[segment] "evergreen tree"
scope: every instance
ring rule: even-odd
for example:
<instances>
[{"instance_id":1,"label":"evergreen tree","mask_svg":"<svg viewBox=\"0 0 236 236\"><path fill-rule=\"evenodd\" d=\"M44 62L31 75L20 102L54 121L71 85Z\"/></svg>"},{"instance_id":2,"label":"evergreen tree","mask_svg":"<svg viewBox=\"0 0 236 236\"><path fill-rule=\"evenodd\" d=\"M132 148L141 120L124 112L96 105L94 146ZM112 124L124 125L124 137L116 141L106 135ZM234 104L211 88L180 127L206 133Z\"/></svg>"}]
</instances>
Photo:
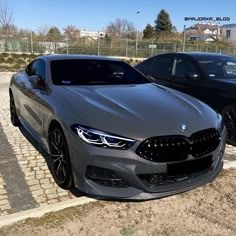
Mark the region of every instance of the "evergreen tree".
<instances>
[{"instance_id":1,"label":"evergreen tree","mask_svg":"<svg viewBox=\"0 0 236 236\"><path fill-rule=\"evenodd\" d=\"M157 16L156 21L155 19L155 24L154 28L157 35L158 36L162 33L171 33L172 31L172 24L168 13L167 13L163 8Z\"/></svg>"},{"instance_id":2,"label":"evergreen tree","mask_svg":"<svg viewBox=\"0 0 236 236\"><path fill-rule=\"evenodd\" d=\"M47 36L47 40L52 43L52 48L50 48L50 51L57 52L57 45L60 40L61 42L61 37L60 30L56 27L52 27L48 32L46 38Z\"/></svg>"},{"instance_id":3,"label":"evergreen tree","mask_svg":"<svg viewBox=\"0 0 236 236\"><path fill-rule=\"evenodd\" d=\"M143 38L146 39L150 39L154 37L155 33L155 31L153 27L149 24L148 23L146 27L143 31Z\"/></svg>"},{"instance_id":4,"label":"evergreen tree","mask_svg":"<svg viewBox=\"0 0 236 236\"><path fill-rule=\"evenodd\" d=\"M53 27L48 31L47 36L47 40L53 42L55 42L60 41L61 37L60 31L57 27Z\"/></svg>"}]
</instances>

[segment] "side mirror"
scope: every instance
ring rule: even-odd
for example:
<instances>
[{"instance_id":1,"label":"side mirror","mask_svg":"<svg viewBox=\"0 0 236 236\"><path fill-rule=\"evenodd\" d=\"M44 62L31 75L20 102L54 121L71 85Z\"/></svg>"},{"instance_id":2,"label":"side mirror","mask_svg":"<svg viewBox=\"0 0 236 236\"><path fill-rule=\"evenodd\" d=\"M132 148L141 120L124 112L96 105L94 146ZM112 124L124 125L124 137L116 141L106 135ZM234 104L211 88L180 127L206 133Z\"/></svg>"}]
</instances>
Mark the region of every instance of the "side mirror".
<instances>
[{"instance_id":1,"label":"side mirror","mask_svg":"<svg viewBox=\"0 0 236 236\"><path fill-rule=\"evenodd\" d=\"M36 75L31 75L33 76L30 76L29 80L34 90L35 89L44 89L45 87L44 80L41 79L40 76Z\"/></svg>"}]
</instances>

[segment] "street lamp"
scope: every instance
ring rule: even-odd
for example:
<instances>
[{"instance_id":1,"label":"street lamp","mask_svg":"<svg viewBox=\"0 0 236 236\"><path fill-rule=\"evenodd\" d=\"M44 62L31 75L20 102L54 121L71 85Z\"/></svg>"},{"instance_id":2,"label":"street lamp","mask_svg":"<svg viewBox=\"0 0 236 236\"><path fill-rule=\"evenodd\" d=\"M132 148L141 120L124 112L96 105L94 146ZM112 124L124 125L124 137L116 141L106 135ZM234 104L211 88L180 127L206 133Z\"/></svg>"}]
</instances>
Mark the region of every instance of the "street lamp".
<instances>
[{"instance_id":1,"label":"street lamp","mask_svg":"<svg viewBox=\"0 0 236 236\"><path fill-rule=\"evenodd\" d=\"M137 26L136 37L136 44L135 48L136 50L135 53L137 58L138 48L138 28ZM137 16L140 12L140 11L139 9L136 13L137 13Z\"/></svg>"}]
</instances>

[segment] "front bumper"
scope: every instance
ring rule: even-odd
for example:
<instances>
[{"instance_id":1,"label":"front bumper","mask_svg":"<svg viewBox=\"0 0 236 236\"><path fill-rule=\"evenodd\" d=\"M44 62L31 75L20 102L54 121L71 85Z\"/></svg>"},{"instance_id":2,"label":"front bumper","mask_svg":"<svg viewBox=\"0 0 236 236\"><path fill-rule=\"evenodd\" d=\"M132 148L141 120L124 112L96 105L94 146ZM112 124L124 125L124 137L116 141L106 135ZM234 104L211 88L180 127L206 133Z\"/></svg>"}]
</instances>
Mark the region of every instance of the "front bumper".
<instances>
[{"instance_id":1,"label":"front bumper","mask_svg":"<svg viewBox=\"0 0 236 236\"><path fill-rule=\"evenodd\" d=\"M144 200L158 198L175 194L190 190L214 180L223 167L223 160L225 145L226 130L222 132L221 142L213 152L198 159L190 158L190 160L182 161L174 163L161 163L149 161L137 155L135 152L139 144L137 143L128 150L120 150L105 148L101 148L89 145L75 137L73 133L69 132L66 134L69 147L75 186L83 192L89 195L99 196L103 198L114 198L123 199ZM108 172L101 177L108 176L119 182L106 181L102 182L100 176L96 179L97 172L91 173L91 168L97 169L101 172L103 170ZM185 171L181 172L181 168L187 169L190 165L194 172ZM193 168L197 163L199 168ZM170 169L174 175L170 176ZM201 167L202 164L206 166Z\"/></svg>"}]
</instances>

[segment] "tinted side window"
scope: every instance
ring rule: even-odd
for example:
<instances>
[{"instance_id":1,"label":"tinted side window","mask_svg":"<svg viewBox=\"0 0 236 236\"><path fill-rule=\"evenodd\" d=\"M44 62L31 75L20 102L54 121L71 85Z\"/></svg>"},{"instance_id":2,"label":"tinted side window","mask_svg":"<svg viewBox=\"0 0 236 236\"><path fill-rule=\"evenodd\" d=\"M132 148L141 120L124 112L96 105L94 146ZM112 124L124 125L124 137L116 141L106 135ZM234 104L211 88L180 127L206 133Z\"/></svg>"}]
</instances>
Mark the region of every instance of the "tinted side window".
<instances>
[{"instance_id":1,"label":"tinted side window","mask_svg":"<svg viewBox=\"0 0 236 236\"><path fill-rule=\"evenodd\" d=\"M172 58L171 56L167 56L167 57L154 58L152 65L152 70L151 70L153 74L153 76L156 75L156 76L167 77L171 74L171 64Z\"/></svg>"},{"instance_id":2,"label":"tinted side window","mask_svg":"<svg viewBox=\"0 0 236 236\"><path fill-rule=\"evenodd\" d=\"M40 60L35 60L37 61L34 61L27 66L26 70L25 70L27 75L30 76L36 75L40 77L41 79L45 79L45 65L44 61Z\"/></svg>"},{"instance_id":3,"label":"tinted side window","mask_svg":"<svg viewBox=\"0 0 236 236\"><path fill-rule=\"evenodd\" d=\"M142 73L146 75L150 73L148 72L150 72L152 67L153 59L149 59L147 60L146 60L139 64L135 66L135 68L142 72Z\"/></svg>"},{"instance_id":4,"label":"tinted side window","mask_svg":"<svg viewBox=\"0 0 236 236\"><path fill-rule=\"evenodd\" d=\"M34 75L34 72L32 67L33 63L32 61L26 68L25 71L28 76L30 76Z\"/></svg>"},{"instance_id":5,"label":"tinted side window","mask_svg":"<svg viewBox=\"0 0 236 236\"><path fill-rule=\"evenodd\" d=\"M68 60L57 60L51 61L51 72L53 83L56 85L101 85L130 84L135 84L148 83L149 81L140 73L132 67L125 63L120 61L100 60L66 59Z\"/></svg>"},{"instance_id":6,"label":"tinted side window","mask_svg":"<svg viewBox=\"0 0 236 236\"><path fill-rule=\"evenodd\" d=\"M197 70L191 61L187 61L189 60L182 58L178 58L180 59L176 59L175 61L173 73L174 76L183 77L185 77L187 75L194 74L198 74L198 72Z\"/></svg>"}]
</instances>

